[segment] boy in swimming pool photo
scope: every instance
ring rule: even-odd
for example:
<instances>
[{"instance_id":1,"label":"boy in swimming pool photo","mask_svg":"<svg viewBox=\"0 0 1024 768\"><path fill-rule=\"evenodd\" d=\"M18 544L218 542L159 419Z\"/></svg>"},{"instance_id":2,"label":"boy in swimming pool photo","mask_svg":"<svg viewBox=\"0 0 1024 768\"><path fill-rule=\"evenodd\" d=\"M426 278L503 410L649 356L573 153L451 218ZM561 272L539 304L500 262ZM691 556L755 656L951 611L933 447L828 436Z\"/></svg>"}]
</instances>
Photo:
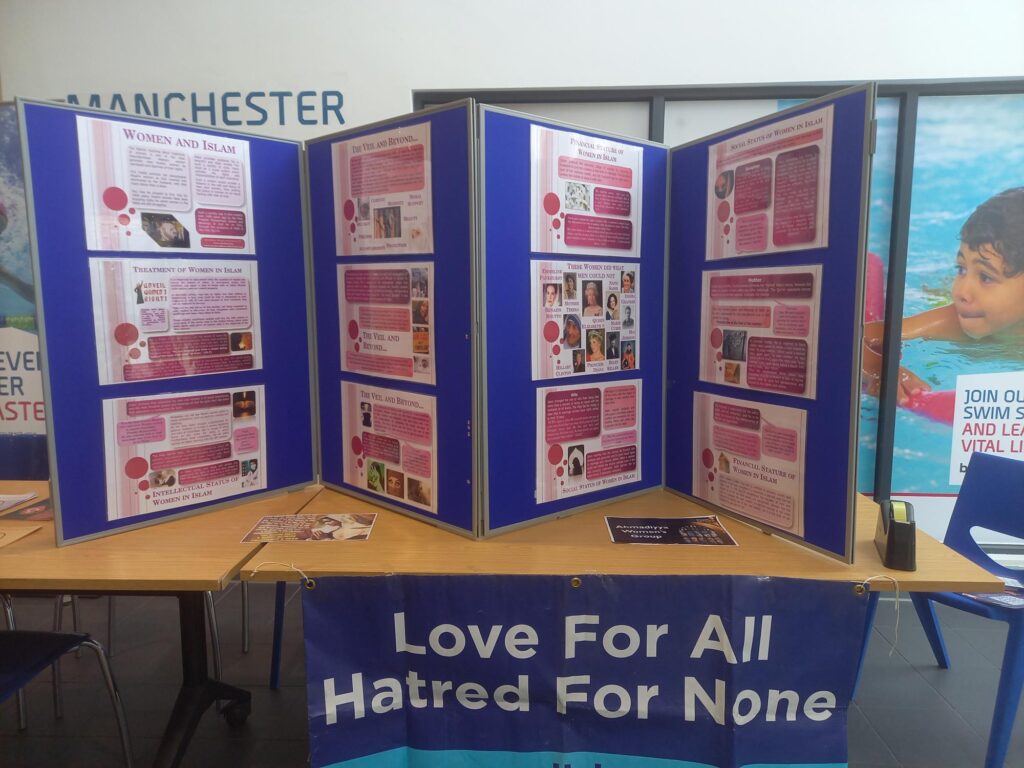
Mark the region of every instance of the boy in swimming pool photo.
<instances>
[{"instance_id":1,"label":"boy in swimming pool photo","mask_svg":"<svg viewBox=\"0 0 1024 768\"><path fill-rule=\"evenodd\" d=\"M918 338L955 341L1005 342L1024 342L1024 187L1016 187L993 196L977 207L961 228L950 303L903 319L901 338L905 340ZM863 355L864 386L868 394L878 394L881 365L881 348L884 330L882 321L865 324ZM914 395L932 388L919 377L901 366L899 374L898 402L902 404Z\"/></svg>"}]
</instances>

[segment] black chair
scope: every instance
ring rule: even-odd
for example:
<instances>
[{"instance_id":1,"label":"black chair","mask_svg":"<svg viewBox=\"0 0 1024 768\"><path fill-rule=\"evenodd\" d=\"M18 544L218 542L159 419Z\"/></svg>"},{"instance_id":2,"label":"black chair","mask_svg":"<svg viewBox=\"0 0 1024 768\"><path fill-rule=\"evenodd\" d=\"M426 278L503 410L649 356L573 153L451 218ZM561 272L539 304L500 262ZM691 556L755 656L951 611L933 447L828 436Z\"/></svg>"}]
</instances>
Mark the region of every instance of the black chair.
<instances>
[{"instance_id":1,"label":"black chair","mask_svg":"<svg viewBox=\"0 0 1024 768\"><path fill-rule=\"evenodd\" d=\"M132 767L132 755L124 709L102 646L87 634L16 630L0 631L0 703L14 696L41 672L65 654L80 648L88 648L96 655L104 680L112 701L119 731L125 764L128 768Z\"/></svg>"}]
</instances>

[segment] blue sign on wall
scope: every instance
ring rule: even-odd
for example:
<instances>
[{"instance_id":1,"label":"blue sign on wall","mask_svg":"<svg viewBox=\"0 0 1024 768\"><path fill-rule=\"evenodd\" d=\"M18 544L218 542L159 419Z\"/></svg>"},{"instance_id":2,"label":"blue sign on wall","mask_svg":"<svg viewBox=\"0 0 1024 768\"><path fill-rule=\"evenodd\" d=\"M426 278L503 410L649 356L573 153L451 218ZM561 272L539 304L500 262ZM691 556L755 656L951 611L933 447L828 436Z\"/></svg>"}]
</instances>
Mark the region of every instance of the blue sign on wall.
<instances>
[{"instance_id":1,"label":"blue sign on wall","mask_svg":"<svg viewBox=\"0 0 1024 768\"><path fill-rule=\"evenodd\" d=\"M494 768L721 768L765 766L837 766L847 764L846 711L854 684L868 596L855 594L850 584L748 577L522 577L393 576L320 579L303 597L312 765L354 768L453 768L485 765Z\"/></svg>"}]
</instances>

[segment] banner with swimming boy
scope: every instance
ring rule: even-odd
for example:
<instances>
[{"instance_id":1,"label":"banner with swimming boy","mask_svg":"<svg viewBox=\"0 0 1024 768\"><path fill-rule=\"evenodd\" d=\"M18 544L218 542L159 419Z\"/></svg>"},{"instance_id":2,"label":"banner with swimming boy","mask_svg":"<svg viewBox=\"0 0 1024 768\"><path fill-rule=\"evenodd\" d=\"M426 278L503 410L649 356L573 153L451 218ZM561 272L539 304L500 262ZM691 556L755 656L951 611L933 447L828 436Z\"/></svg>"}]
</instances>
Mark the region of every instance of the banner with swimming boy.
<instances>
[{"instance_id":1,"label":"banner with swimming boy","mask_svg":"<svg viewBox=\"0 0 1024 768\"><path fill-rule=\"evenodd\" d=\"M868 596L856 594L851 584L748 577L524 576L375 576L318 579L313 589L303 591L311 765L338 768L568 768L753 768L757 766L843 766L847 759L846 713L855 680Z\"/></svg>"}]
</instances>

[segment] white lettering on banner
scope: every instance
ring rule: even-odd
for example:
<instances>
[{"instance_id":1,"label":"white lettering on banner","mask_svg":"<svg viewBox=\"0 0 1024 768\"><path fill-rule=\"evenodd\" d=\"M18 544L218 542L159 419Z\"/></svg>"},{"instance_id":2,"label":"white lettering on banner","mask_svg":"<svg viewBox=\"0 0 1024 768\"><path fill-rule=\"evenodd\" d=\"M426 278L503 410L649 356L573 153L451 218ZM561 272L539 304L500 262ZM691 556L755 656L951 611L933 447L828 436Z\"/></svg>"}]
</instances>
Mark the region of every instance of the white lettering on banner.
<instances>
[{"instance_id":1,"label":"white lettering on banner","mask_svg":"<svg viewBox=\"0 0 1024 768\"><path fill-rule=\"evenodd\" d=\"M236 127L241 126L287 125L294 124L305 126L345 125L343 114L344 94L337 90L303 90L299 91L273 90L272 91L178 92L119 93L78 95L69 93L63 101L75 105L85 104L89 107L214 126Z\"/></svg>"},{"instance_id":2,"label":"white lettering on banner","mask_svg":"<svg viewBox=\"0 0 1024 768\"><path fill-rule=\"evenodd\" d=\"M450 624L439 624L430 631L426 645L417 645L407 640L405 615L403 611L393 615L396 653L410 653L425 656L428 646L434 654L444 657L454 657L459 655L467 648L466 633L460 627ZM524 624L518 624L508 628L504 634L504 649L509 656L519 659L526 659L535 655L538 636L535 628ZM467 630L472 648L481 659L488 659L492 657L502 633L503 625L492 625L485 636L478 625L468 625Z\"/></svg>"},{"instance_id":3,"label":"white lettering on banner","mask_svg":"<svg viewBox=\"0 0 1024 768\"><path fill-rule=\"evenodd\" d=\"M45 434L45 422L46 416L43 398L38 348L38 339L35 334L13 327L0 328L0 434Z\"/></svg>"}]
</instances>

